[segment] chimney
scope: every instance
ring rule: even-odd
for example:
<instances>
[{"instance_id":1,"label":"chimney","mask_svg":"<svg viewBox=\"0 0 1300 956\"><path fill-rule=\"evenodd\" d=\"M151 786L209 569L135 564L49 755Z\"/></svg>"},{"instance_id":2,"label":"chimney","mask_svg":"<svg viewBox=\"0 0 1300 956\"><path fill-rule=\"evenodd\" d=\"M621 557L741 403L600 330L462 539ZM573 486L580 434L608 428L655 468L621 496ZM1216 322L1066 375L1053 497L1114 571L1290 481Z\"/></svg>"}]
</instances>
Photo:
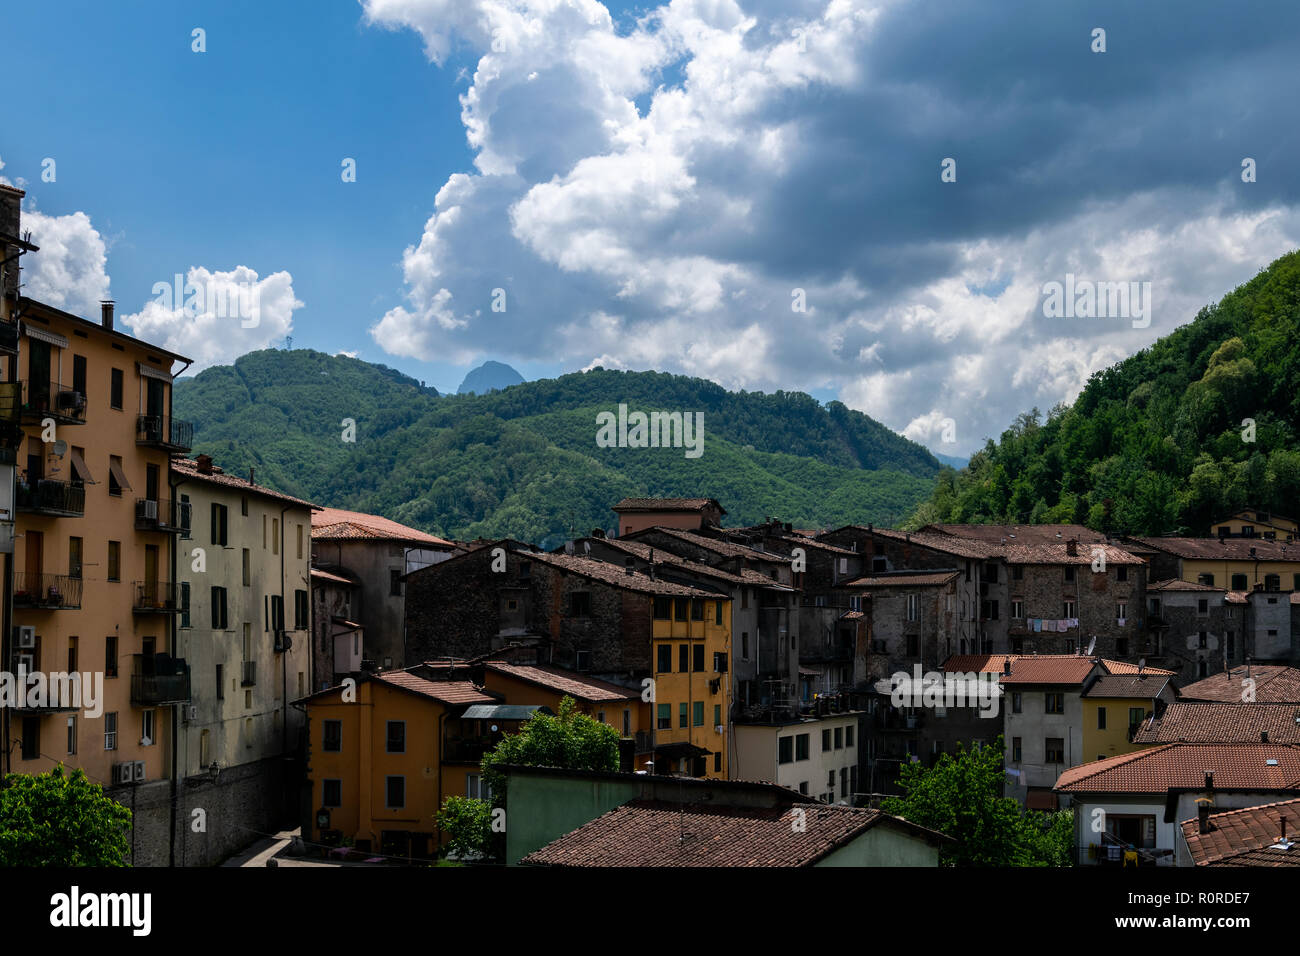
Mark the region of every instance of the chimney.
<instances>
[{"instance_id":1,"label":"chimney","mask_svg":"<svg viewBox=\"0 0 1300 956\"><path fill-rule=\"evenodd\" d=\"M1012 663L1010 657L1004 659L1003 668L1003 676L1010 676L1012 668Z\"/></svg>"},{"instance_id":2,"label":"chimney","mask_svg":"<svg viewBox=\"0 0 1300 956\"><path fill-rule=\"evenodd\" d=\"M1269 742L1267 730L1261 730L1260 735L1261 743L1267 743Z\"/></svg>"},{"instance_id":3,"label":"chimney","mask_svg":"<svg viewBox=\"0 0 1300 956\"><path fill-rule=\"evenodd\" d=\"M114 300L100 300L101 307L102 327L106 330L113 331L114 327Z\"/></svg>"},{"instance_id":4,"label":"chimney","mask_svg":"<svg viewBox=\"0 0 1300 956\"><path fill-rule=\"evenodd\" d=\"M21 201L25 193L21 190L0 185L0 232L15 239L21 239ZM12 297L17 295L19 286L19 260L15 258L3 265L0 269L3 273L3 283L0 287L0 296ZM18 249L0 241L0 259L6 259L18 253Z\"/></svg>"},{"instance_id":5,"label":"chimney","mask_svg":"<svg viewBox=\"0 0 1300 956\"><path fill-rule=\"evenodd\" d=\"M626 558L625 565L625 572L629 577L635 574L634 564L634 558L630 556Z\"/></svg>"},{"instance_id":6,"label":"chimney","mask_svg":"<svg viewBox=\"0 0 1300 956\"><path fill-rule=\"evenodd\" d=\"M606 536L604 530L599 528L591 530L590 537L597 539L604 539Z\"/></svg>"},{"instance_id":7,"label":"chimney","mask_svg":"<svg viewBox=\"0 0 1300 956\"><path fill-rule=\"evenodd\" d=\"M1288 842L1287 837L1287 818L1284 812L1280 817L1279 821L1280 825L1280 843L1285 844Z\"/></svg>"},{"instance_id":8,"label":"chimney","mask_svg":"<svg viewBox=\"0 0 1300 956\"><path fill-rule=\"evenodd\" d=\"M1198 833L1205 834L1210 832L1212 828L1209 820L1212 803L1210 800L1202 798L1197 800L1198 816Z\"/></svg>"},{"instance_id":9,"label":"chimney","mask_svg":"<svg viewBox=\"0 0 1300 956\"><path fill-rule=\"evenodd\" d=\"M1066 541L1066 547L1067 555L1072 556L1077 556L1078 552L1078 544L1077 539L1073 538Z\"/></svg>"},{"instance_id":10,"label":"chimney","mask_svg":"<svg viewBox=\"0 0 1300 956\"><path fill-rule=\"evenodd\" d=\"M199 454L196 458L197 471L201 474L209 475L213 474L212 458L205 454Z\"/></svg>"},{"instance_id":11,"label":"chimney","mask_svg":"<svg viewBox=\"0 0 1300 956\"><path fill-rule=\"evenodd\" d=\"M251 464L249 467L249 477L248 482L250 486L255 485L254 474L254 468Z\"/></svg>"},{"instance_id":12,"label":"chimney","mask_svg":"<svg viewBox=\"0 0 1300 956\"><path fill-rule=\"evenodd\" d=\"M1212 793L1214 786L1214 773L1208 770L1205 774L1205 786L1206 790Z\"/></svg>"}]
</instances>

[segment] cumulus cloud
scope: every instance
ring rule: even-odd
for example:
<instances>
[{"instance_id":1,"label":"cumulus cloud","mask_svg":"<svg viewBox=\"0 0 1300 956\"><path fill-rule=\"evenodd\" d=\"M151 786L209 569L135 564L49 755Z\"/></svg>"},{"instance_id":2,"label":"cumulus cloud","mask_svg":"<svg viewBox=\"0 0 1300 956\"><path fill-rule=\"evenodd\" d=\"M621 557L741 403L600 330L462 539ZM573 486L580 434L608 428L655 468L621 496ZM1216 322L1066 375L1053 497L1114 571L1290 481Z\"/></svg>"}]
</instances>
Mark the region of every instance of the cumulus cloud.
<instances>
[{"instance_id":1,"label":"cumulus cloud","mask_svg":"<svg viewBox=\"0 0 1300 956\"><path fill-rule=\"evenodd\" d=\"M656 368L705 376L732 388L831 388L846 402L942 452L969 453L1027 409L1072 399L1091 374L1170 331L1300 240L1300 181L1285 171L1283 156L1300 149L1300 133L1240 104L1298 91L1285 22L1267 31L1221 31L1213 3L1189 2L1174 36L1123 6L1109 12L1110 35L1144 56L1093 55L1071 4L1045 6L1033 19L1009 9L950 1L928 6L897 0L673 0L616 21L597 0L361 0L367 23L419 33L434 69L460 49L478 60L459 107L475 167L442 183L423 233L402 256L405 301L374 322L371 336L392 355L467 363L489 353L522 360L543 356L571 367ZM1090 281L1151 282L1153 312L1146 329L1118 319L1047 319L1042 312L1043 286L1071 274ZM1266 150L1276 175L1242 188L1238 158ZM1250 13L1300 25L1300 15L1246 0ZM940 182L940 160L957 159L957 183Z\"/></svg>"},{"instance_id":2,"label":"cumulus cloud","mask_svg":"<svg viewBox=\"0 0 1300 956\"><path fill-rule=\"evenodd\" d=\"M31 240L40 251L24 257L22 262L23 294L74 314L92 317L98 316L100 300L109 298L110 280L107 271L106 244L86 214L80 211L63 216L49 216L29 207L22 213L22 229L31 232Z\"/></svg>"},{"instance_id":3,"label":"cumulus cloud","mask_svg":"<svg viewBox=\"0 0 1300 956\"><path fill-rule=\"evenodd\" d=\"M202 267L191 267L180 282L158 283L153 288L154 297L138 312L121 317L136 336L195 360L189 371L196 372L212 365L227 363L248 352L267 347L291 332L293 312L304 305L294 294L291 275L284 270L260 278L255 270L241 265L230 271L212 271Z\"/></svg>"}]
</instances>

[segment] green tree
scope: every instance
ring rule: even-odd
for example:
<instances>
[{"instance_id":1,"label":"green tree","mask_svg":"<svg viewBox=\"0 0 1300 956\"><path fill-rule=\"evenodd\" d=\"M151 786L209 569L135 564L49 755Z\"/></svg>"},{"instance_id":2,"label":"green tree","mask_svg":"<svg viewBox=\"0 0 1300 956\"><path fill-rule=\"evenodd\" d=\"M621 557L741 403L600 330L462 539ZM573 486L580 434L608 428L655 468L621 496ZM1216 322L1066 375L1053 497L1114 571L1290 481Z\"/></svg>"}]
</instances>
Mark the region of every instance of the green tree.
<instances>
[{"instance_id":1,"label":"green tree","mask_svg":"<svg viewBox=\"0 0 1300 956\"><path fill-rule=\"evenodd\" d=\"M132 819L131 811L107 797L100 785L90 781L79 768L67 776L61 764L44 774L8 774L0 791L0 866L128 866L129 846L128 835Z\"/></svg>"},{"instance_id":2,"label":"green tree","mask_svg":"<svg viewBox=\"0 0 1300 956\"><path fill-rule=\"evenodd\" d=\"M507 788L506 776L497 768L509 764L603 771L616 771L619 767L618 733L614 728L579 712L573 699L567 696L560 701L558 713L554 715L537 713L522 726L519 733L505 736L493 751L483 757L481 764L484 780L490 785L495 802L504 801Z\"/></svg>"},{"instance_id":3,"label":"green tree","mask_svg":"<svg viewBox=\"0 0 1300 956\"><path fill-rule=\"evenodd\" d=\"M493 856L492 807L485 801L468 797L448 796L436 816L437 825L449 836L447 849L461 859L473 859Z\"/></svg>"},{"instance_id":4,"label":"green tree","mask_svg":"<svg viewBox=\"0 0 1300 956\"><path fill-rule=\"evenodd\" d=\"M959 745L957 757L944 753L934 767L927 769L918 763L903 764L900 781L905 796L887 798L881 809L943 833L957 841L941 849L941 863L954 866L1069 866L1073 827L1071 813L1051 815L1025 810L1014 800L1000 796L1004 775L1003 738L999 735L994 745L967 749Z\"/></svg>"}]
</instances>

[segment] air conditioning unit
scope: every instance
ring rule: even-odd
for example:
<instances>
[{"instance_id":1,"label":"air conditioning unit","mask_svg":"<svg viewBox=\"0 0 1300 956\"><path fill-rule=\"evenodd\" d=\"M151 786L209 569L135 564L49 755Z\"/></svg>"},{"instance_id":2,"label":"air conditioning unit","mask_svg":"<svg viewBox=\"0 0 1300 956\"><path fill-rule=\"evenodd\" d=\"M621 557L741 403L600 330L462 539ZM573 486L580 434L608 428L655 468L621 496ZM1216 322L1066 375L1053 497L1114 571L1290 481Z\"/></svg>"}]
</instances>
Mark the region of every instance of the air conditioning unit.
<instances>
[{"instance_id":1,"label":"air conditioning unit","mask_svg":"<svg viewBox=\"0 0 1300 956\"><path fill-rule=\"evenodd\" d=\"M138 501L137 508L137 517L143 519L153 521L157 521L158 517L158 500L147 500Z\"/></svg>"},{"instance_id":2,"label":"air conditioning unit","mask_svg":"<svg viewBox=\"0 0 1300 956\"><path fill-rule=\"evenodd\" d=\"M715 732L719 734L724 733L724 725L720 724L715 726Z\"/></svg>"},{"instance_id":3,"label":"air conditioning unit","mask_svg":"<svg viewBox=\"0 0 1300 956\"><path fill-rule=\"evenodd\" d=\"M133 782L134 778L135 762L126 762L124 763L114 764L112 768L112 779L114 784L127 783Z\"/></svg>"},{"instance_id":4,"label":"air conditioning unit","mask_svg":"<svg viewBox=\"0 0 1300 956\"><path fill-rule=\"evenodd\" d=\"M277 630L274 634L274 650L277 652L283 652L289 650L292 646L292 640L289 631Z\"/></svg>"},{"instance_id":5,"label":"air conditioning unit","mask_svg":"<svg viewBox=\"0 0 1300 956\"><path fill-rule=\"evenodd\" d=\"M21 649L31 649L35 647L35 640L36 636L34 626L26 625L16 626L17 640L17 647Z\"/></svg>"},{"instance_id":6,"label":"air conditioning unit","mask_svg":"<svg viewBox=\"0 0 1300 956\"><path fill-rule=\"evenodd\" d=\"M146 774L145 769L145 762L142 760L138 760L133 762L134 772L134 780L137 782L142 782L145 778Z\"/></svg>"}]
</instances>

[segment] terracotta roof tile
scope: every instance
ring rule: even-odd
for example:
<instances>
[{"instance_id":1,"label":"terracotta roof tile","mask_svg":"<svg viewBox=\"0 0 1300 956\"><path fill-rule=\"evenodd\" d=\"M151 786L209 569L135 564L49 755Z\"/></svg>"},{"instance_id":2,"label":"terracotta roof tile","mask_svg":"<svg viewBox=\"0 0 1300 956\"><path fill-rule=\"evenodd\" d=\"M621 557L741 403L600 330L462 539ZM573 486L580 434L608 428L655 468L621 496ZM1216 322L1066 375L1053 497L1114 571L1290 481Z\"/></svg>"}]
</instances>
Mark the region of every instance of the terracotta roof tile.
<instances>
[{"instance_id":1,"label":"terracotta roof tile","mask_svg":"<svg viewBox=\"0 0 1300 956\"><path fill-rule=\"evenodd\" d=\"M727 513L716 499L708 498L624 498L612 507L613 511L647 512L664 511L701 511L710 506L717 507L722 514Z\"/></svg>"},{"instance_id":2,"label":"terracotta roof tile","mask_svg":"<svg viewBox=\"0 0 1300 956\"><path fill-rule=\"evenodd\" d=\"M795 867L810 865L889 816L881 811L819 804L763 808L685 806L654 800L635 800L618 807L523 858L522 863L586 867L627 866L648 867ZM803 828L793 826L796 812L803 813Z\"/></svg>"},{"instance_id":3,"label":"terracotta roof tile","mask_svg":"<svg viewBox=\"0 0 1300 956\"><path fill-rule=\"evenodd\" d=\"M1187 559L1199 559L1274 562L1300 560L1300 544L1249 538L1138 537L1133 539L1151 548Z\"/></svg>"},{"instance_id":4,"label":"terracotta roof tile","mask_svg":"<svg viewBox=\"0 0 1300 956\"><path fill-rule=\"evenodd\" d=\"M657 526L633 533L620 540L638 540L643 536L651 532L657 532L671 536L685 542L726 557L740 557L752 560L759 560L784 564L792 561L789 557L771 552L762 551L749 546L680 529Z\"/></svg>"},{"instance_id":5,"label":"terracotta roof tile","mask_svg":"<svg viewBox=\"0 0 1300 956\"><path fill-rule=\"evenodd\" d=\"M1243 703L1243 696L1248 686L1244 683L1248 675L1254 682L1254 703L1300 703L1300 669L1277 665L1239 666L1203 679L1180 689L1179 698L1185 700L1216 701L1226 703Z\"/></svg>"},{"instance_id":6,"label":"terracotta roof tile","mask_svg":"<svg viewBox=\"0 0 1300 956\"><path fill-rule=\"evenodd\" d=\"M1300 866L1300 842L1297 838L1297 823L1300 819L1300 798L1253 807L1210 814L1209 821L1211 828L1208 833L1201 834L1198 819L1181 822L1182 833L1195 864L1201 866ZM1286 849L1279 847L1284 830L1291 845Z\"/></svg>"},{"instance_id":7,"label":"terracotta roof tile","mask_svg":"<svg viewBox=\"0 0 1300 956\"><path fill-rule=\"evenodd\" d=\"M1150 700L1157 698L1172 679L1170 674L1128 673L1130 674L1102 674L1082 695L1091 698L1120 698Z\"/></svg>"},{"instance_id":8,"label":"terracotta roof tile","mask_svg":"<svg viewBox=\"0 0 1300 956\"><path fill-rule=\"evenodd\" d=\"M498 703L497 699L484 693L470 681L430 681L404 671L387 671L373 675L375 680L426 696L448 704Z\"/></svg>"},{"instance_id":9,"label":"terracotta roof tile","mask_svg":"<svg viewBox=\"0 0 1300 956\"><path fill-rule=\"evenodd\" d=\"M1186 581L1179 579L1169 579L1156 582L1147 583L1147 591L1200 591L1226 593L1226 589Z\"/></svg>"},{"instance_id":10,"label":"terracotta roof tile","mask_svg":"<svg viewBox=\"0 0 1300 956\"><path fill-rule=\"evenodd\" d=\"M333 508L324 508L312 515L312 539L317 540L366 540L389 540L415 544L427 544L442 548L455 548L454 544L447 540L407 526L380 516Z\"/></svg>"},{"instance_id":11,"label":"terracotta roof tile","mask_svg":"<svg viewBox=\"0 0 1300 956\"><path fill-rule=\"evenodd\" d=\"M1275 790L1300 789L1300 745L1246 743L1226 744L1169 743L1145 750L1092 762L1068 769L1060 775L1054 789L1063 792L1134 793L1163 793L1172 788L1192 790L1205 787L1205 773L1213 772L1215 790ZM1267 764L1269 759L1277 761L1275 765Z\"/></svg>"},{"instance_id":12,"label":"terracotta roof tile","mask_svg":"<svg viewBox=\"0 0 1300 956\"><path fill-rule=\"evenodd\" d=\"M640 691L621 686L548 665L519 665L493 661L484 664L486 669L530 683L536 684L583 700L595 702L606 701L620 701L640 698Z\"/></svg>"},{"instance_id":13,"label":"terracotta roof tile","mask_svg":"<svg viewBox=\"0 0 1300 956\"><path fill-rule=\"evenodd\" d=\"M225 472L215 465L212 474L199 473L196 460L185 458L172 458L171 463L171 472L187 480L193 480L229 488L243 493L254 494L296 504L309 509L316 509L317 506L308 501L276 491L266 486L251 483L247 480ZM316 517L314 513L312 519L314 524Z\"/></svg>"},{"instance_id":14,"label":"terracotta roof tile","mask_svg":"<svg viewBox=\"0 0 1300 956\"><path fill-rule=\"evenodd\" d=\"M1032 655L1012 658L1011 673L1001 678L1001 684L1046 684L1081 685L1097 663L1095 658L1072 655Z\"/></svg>"},{"instance_id":15,"label":"terracotta roof tile","mask_svg":"<svg viewBox=\"0 0 1300 956\"><path fill-rule=\"evenodd\" d=\"M700 587L689 586L663 580L638 571L628 574L626 569L615 564L590 558L542 552L519 552L522 557L548 564L585 578L625 589L653 595L718 599L730 599L726 595Z\"/></svg>"},{"instance_id":16,"label":"terracotta roof tile","mask_svg":"<svg viewBox=\"0 0 1300 956\"><path fill-rule=\"evenodd\" d=\"M846 582L840 586L870 588L943 586L957 579L958 571L949 572L899 572L867 576Z\"/></svg>"},{"instance_id":17,"label":"terracotta roof tile","mask_svg":"<svg viewBox=\"0 0 1300 956\"><path fill-rule=\"evenodd\" d=\"M1146 722L1135 737L1134 743L1153 744L1176 742L1214 743L1261 742L1261 734L1266 733L1270 743L1300 743L1300 704L1250 703L1176 702L1168 705L1161 717Z\"/></svg>"}]
</instances>

